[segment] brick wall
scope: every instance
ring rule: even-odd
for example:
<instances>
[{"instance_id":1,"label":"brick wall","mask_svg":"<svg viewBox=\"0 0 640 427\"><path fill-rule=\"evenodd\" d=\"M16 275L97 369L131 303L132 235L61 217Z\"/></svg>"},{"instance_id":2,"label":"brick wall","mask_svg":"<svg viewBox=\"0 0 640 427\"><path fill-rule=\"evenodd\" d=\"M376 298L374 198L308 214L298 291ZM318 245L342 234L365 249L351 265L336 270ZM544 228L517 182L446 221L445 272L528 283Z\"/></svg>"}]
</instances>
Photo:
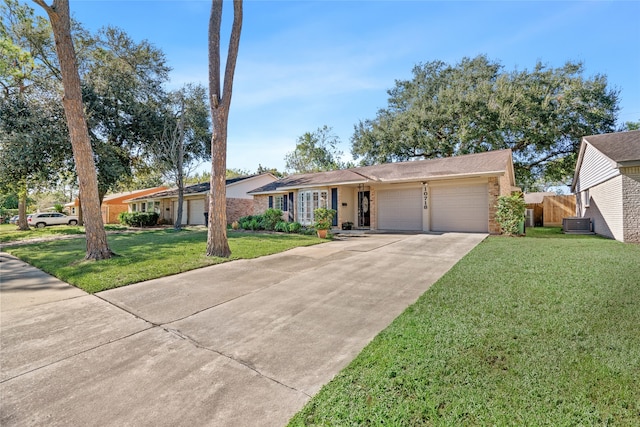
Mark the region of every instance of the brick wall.
<instances>
[{"instance_id":1,"label":"brick wall","mask_svg":"<svg viewBox=\"0 0 640 427\"><path fill-rule=\"evenodd\" d=\"M253 214L255 215L264 213L268 208L268 195L256 195L253 199Z\"/></svg>"},{"instance_id":2,"label":"brick wall","mask_svg":"<svg viewBox=\"0 0 640 427\"><path fill-rule=\"evenodd\" d=\"M623 190L622 194L623 200L623 219L624 225L623 240L626 242L640 243L640 167L630 167L628 168L621 168Z\"/></svg>"},{"instance_id":3,"label":"brick wall","mask_svg":"<svg viewBox=\"0 0 640 427\"><path fill-rule=\"evenodd\" d=\"M497 177L488 177L488 194L489 216L489 225L488 229L490 234L501 234L501 228L499 224L496 220L495 215L497 210L497 206L496 208L498 197L503 194L501 190L500 179ZM507 191L509 191L506 195L510 194L510 185Z\"/></svg>"},{"instance_id":4,"label":"brick wall","mask_svg":"<svg viewBox=\"0 0 640 427\"><path fill-rule=\"evenodd\" d=\"M228 223L232 223L236 221L241 217L255 214L254 213L254 200L252 199L226 198L226 214Z\"/></svg>"},{"instance_id":5,"label":"brick wall","mask_svg":"<svg viewBox=\"0 0 640 427\"><path fill-rule=\"evenodd\" d=\"M501 196L510 196L512 192L512 188L511 184L510 173L506 173L499 177L500 193Z\"/></svg>"},{"instance_id":6,"label":"brick wall","mask_svg":"<svg viewBox=\"0 0 640 427\"><path fill-rule=\"evenodd\" d=\"M375 188L372 187L369 189L370 193L369 203L370 219L370 229L374 230L378 229L377 218L377 210L378 212L377 203L377 196Z\"/></svg>"}]
</instances>

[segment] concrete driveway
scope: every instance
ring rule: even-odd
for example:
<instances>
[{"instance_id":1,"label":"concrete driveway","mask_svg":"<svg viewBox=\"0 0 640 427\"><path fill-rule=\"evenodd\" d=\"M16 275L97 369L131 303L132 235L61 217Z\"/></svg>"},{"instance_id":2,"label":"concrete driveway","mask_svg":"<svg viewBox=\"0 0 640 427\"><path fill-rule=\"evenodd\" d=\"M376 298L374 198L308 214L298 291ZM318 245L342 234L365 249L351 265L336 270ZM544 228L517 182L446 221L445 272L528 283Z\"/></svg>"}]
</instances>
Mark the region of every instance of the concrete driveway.
<instances>
[{"instance_id":1,"label":"concrete driveway","mask_svg":"<svg viewBox=\"0 0 640 427\"><path fill-rule=\"evenodd\" d=\"M250 260L240 260L91 295L59 282L6 254L1 254L0 329L0 425L72 425L165 426L188 425L243 426L281 426L362 350L364 346L464 255L486 237L481 234L444 233L411 235L369 234Z\"/></svg>"}]
</instances>

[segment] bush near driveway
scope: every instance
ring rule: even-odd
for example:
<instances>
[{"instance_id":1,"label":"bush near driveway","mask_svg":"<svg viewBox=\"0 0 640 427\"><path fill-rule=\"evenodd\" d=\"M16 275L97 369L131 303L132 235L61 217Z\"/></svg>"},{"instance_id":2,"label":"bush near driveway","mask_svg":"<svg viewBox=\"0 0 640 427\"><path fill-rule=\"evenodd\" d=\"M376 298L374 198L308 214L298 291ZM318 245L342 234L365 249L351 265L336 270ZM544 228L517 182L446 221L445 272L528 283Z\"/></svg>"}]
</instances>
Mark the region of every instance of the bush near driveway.
<instances>
[{"instance_id":1,"label":"bush near driveway","mask_svg":"<svg viewBox=\"0 0 640 427\"><path fill-rule=\"evenodd\" d=\"M640 245L631 245L592 236L564 236L556 230L527 229L528 238L490 237L474 249L368 345L354 361L326 386L291 420L290 425L383 425L406 426L429 425L519 425L552 426L597 425L638 425L640 416Z\"/></svg>"},{"instance_id":2,"label":"bush near driveway","mask_svg":"<svg viewBox=\"0 0 640 427\"><path fill-rule=\"evenodd\" d=\"M284 251L299 246L307 246L323 242L314 236L228 232L229 245L232 251L231 258L206 257L207 229L185 229L181 231L168 229L159 231L149 231L108 236L109 246L117 255L109 260L93 261L83 261L86 243L85 239L61 240L31 244L6 249L6 251L56 277L91 293L178 273L231 260L253 258Z\"/></svg>"}]
</instances>

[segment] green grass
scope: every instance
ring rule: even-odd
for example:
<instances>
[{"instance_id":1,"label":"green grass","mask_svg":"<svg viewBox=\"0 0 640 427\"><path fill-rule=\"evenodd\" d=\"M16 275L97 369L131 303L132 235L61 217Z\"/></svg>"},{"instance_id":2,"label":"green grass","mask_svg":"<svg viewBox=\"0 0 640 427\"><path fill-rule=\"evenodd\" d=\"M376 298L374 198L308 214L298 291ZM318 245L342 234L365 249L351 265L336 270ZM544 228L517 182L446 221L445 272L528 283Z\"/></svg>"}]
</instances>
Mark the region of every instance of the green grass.
<instances>
[{"instance_id":1,"label":"green grass","mask_svg":"<svg viewBox=\"0 0 640 427\"><path fill-rule=\"evenodd\" d=\"M118 255L112 259L100 261L82 261L85 254L85 239L59 240L6 248L6 251L64 281L91 293L178 273L231 260L253 258L284 251L299 246L306 246L322 242L318 237L287 234L241 233L229 232L228 237L232 255L229 259L205 256L207 231L188 229L178 232L171 229L159 231L150 231L130 233L108 236L109 247Z\"/></svg>"},{"instance_id":2,"label":"green grass","mask_svg":"<svg viewBox=\"0 0 640 427\"><path fill-rule=\"evenodd\" d=\"M41 229L37 228L31 228L27 231L18 230L17 226L13 224L0 224L0 243L6 243L34 239L57 237L65 235L84 235L84 227L78 226L71 226L63 225L46 227ZM126 227L118 225L106 225L105 228L108 231L126 229Z\"/></svg>"},{"instance_id":3,"label":"green grass","mask_svg":"<svg viewBox=\"0 0 640 427\"><path fill-rule=\"evenodd\" d=\"M474 249L368 345L356 359L327 385L291 420L290 425L373 426L385 425L404 426L512 425L539 426L612 425L640 426L640 246L589 236L564 236L555 230L535 229L523 238L490 237Z\"/></svg>"}]
</instances>

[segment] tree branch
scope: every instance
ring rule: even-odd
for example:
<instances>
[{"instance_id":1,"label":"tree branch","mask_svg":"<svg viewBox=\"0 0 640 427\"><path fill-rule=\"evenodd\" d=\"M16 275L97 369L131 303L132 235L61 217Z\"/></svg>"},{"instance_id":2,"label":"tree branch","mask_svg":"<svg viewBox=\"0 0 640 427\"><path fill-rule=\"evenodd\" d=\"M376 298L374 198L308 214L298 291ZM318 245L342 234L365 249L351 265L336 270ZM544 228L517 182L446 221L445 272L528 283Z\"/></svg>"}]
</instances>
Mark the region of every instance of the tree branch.
<instances>
[{"instance_id":1,"label":"tree branch","mask_svg":"<svg viewBox=\"0 0 640 427\"><path fill-rule=\"evenodd\" d=\"M212 108L217 108L220 98L220 33L222 17L222 0L213 0L212 5L209 26L208 43L209 41L209 90Z\"/></svg>"},{"instance_id":2,"label":"tree branch","mask_svg":"<svg viewBox=\"0 0 640 427\"><path fill-rule=\"evenodd\" d=\"M226 62L224 81L224 87L222 97L224 107L228 110L230 106L233 85L234 75L239 48L240 37L242 25L243 11L243 4L242 0L234 0L234 18Z\"/></svg>"}]
</instances>

